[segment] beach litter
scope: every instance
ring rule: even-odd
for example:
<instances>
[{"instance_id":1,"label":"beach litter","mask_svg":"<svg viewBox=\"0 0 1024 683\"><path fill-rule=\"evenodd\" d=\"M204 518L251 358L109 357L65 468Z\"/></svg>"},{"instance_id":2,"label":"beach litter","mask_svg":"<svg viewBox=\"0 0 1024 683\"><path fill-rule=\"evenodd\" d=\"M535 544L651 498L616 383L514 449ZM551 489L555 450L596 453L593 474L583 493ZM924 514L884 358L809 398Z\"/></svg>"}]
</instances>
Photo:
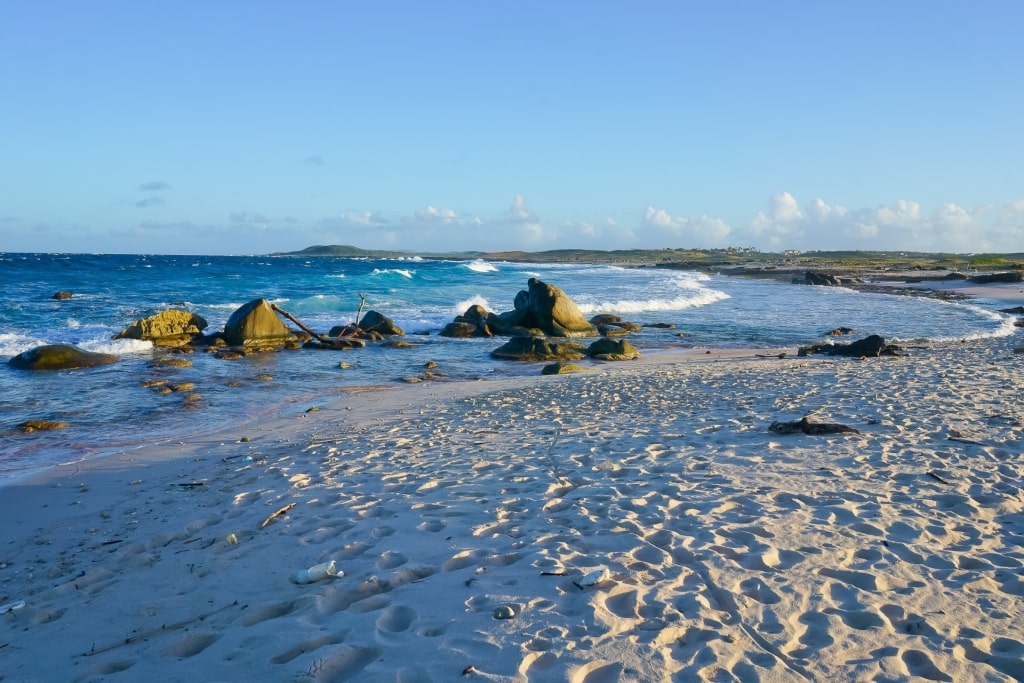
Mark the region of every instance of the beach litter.
<instances>
[{"instance_id":1,"label":"beach litter","mask_svg":"<svg viewBox=\"0 0 1024 683\"><path fill-rule=\"evenodd\" d=\"M599 585L611 579L611 573L605 566L585 574L577 583L582 587L591 587Z\"/></svg>"},{"instance_id":2,"label":"beach litter","mask_svg":"<svg viewBox=\"0 0 1024 683\"><path fill-rule=\"evenodd\" d=\"M26 606L26 602L23 600L18 600L0 606L0 614L4 614L18 610L22 609Z\"/></svg>"},{"instance_id":3,"label":"beach litter","mask_svg":"<svg viewBox=\"0 0 1024 683\"><path fill-rule=\"evenodd\" d=\"M295 574L294 581L299 584L307 584L319 581L329 577L340 577L345 576L343 572L337 569L335 560L314 565L306 569L301 570Z\"/></svg>"}]
</instances>

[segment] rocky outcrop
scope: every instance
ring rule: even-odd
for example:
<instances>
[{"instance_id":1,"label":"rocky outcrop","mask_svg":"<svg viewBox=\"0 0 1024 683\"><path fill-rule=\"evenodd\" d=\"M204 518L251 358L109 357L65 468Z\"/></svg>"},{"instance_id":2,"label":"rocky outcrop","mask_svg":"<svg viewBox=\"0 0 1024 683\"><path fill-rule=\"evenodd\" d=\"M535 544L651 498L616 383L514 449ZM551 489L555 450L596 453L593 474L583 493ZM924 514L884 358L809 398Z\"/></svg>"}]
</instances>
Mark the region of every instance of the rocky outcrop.
<instances>
[{"instance_id":1,"label":"rocky outcrop","mask_svg":"<svg viewBox=\"0 0 1024 683\"><path fill-rule=\"evenodd\" d=\"M171 309L137 321L114 336L113 339L134 339L151 341L155 346L170 347L179 347L193 343L196 339L201 337L208 324L206 320L200 316L186 311Z\"/></svg>"},{"instance_id":2,"label":"rocky outcrop","mask_svg":"<svg viewBox=\"0 0 1024 683\"><path fill-rule=\"evenodd\" d=\"M231 315L225 325L223 336L227 344L235 346L269 346L282 345L296 339L277 315L270 303L265 299L256 299L242 306Z\"/></svg>"},{"instance_id":3,"label":"rocky outcrop","mask_svg":"<svg viewBox=\"0 0 1024 683\"><path fill-rule=\"evenodd\" d=\"M114 355L89 352L71 345L58 344L41 346L22 352L8 361L8 365L13 368L32 370L60 370L86 368L109 364L117 361L118 357Z\"/></svg>"},{"instance_id":4,"label":"rocky outcrop","mask_svg":"<svg viewBox=\"0 0 1024 683\"><path fill-rule=\"evenodd\" d=\"M898 346L887 344L880 335L871 335L860 340L846 344L820 344L802 347L798 351L798 356L806 356L819 353L834 356L863 357L898 356L902 349Z\"/></svg>"},{"instance_id":5,"label":"rocky outcrop","mask_svg":"<svg viewBox=\"0 0 1024 683\"><path fill-rule=\"evenodd\" d=\"M999 273L981 274L969 277L968 281L973 283L982 284L1005 283L1013 283L1024 282L1024 272L1003 272Z\"/></svg>"},{"instance_id":6,"label":"rocky outcrop","mask_svg":"<svg viewBox=\"0 0 1024 683\"><path fill-rule=\"evenodd\" d=\"M826 286L841 286L843 283L839 277L826 273L807 271L804 278L804 283L809 285Z\"/></svg>"},{"instance_id":7,"label":"rocky outcrop","mask_svg":"<svg viewBox=\"0 0 1024 683\"><path fill-rule=\"evenodd\" d=\"M512 339L491 353L494 358L509 360L538 361L579 360L586 356L585 347L577 343L571 342L564 342L556 343L540 337L533 337L519 336Z\"/></svg>"},{"instance_id":8,"label":"rocky outcrop","mask_svg":"<svg viewBox=\"0 0 1024 683\"><path fill-rule=\"evenodd\" d=\"M528 289L520 291L514 299L514 310L489 319L489 324L494 331L501 334L510 334L522 329L539 331L542 335L557 337L576 337L597 336L597 329L585 319L574 301L558 287L543 282L533 277L528 282Z\"/></svg>"},{"instance_id":9,"label":"rocky outcrop","mask_svg":"<svg viewBox=\"0 0 1024 683\"><path fill-rule=\"evenodd\" d=\"M57 300L67 300L73 298L73 293L69 291L59 291L52 295L52 299Z\"/></svg>"},{"instance_id":10,"label":"rocky outcrop","mask_svg":"<svg viewBox=\"0 0 1024 683\"><path fill-rule=\"evenodd\" d=\"M833 337L850 335L854 333L853 329L846 327L839 327L831 330L826 333L822 336L828 336Z\"/></svg>"}]
</instances>

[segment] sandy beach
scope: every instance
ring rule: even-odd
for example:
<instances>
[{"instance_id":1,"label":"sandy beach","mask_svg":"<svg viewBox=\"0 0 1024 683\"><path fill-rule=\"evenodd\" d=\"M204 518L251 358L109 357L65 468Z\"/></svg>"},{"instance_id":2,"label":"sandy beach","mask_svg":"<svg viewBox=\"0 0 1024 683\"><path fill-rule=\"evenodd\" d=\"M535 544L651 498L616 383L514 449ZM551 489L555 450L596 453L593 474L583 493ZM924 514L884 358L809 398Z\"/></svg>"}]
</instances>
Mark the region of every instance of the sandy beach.
<instances>
[{"instance_id":1,"label":"sandy beach","mask_svg":"<svg viewBox=\"0 0 1024 683\"><path fill-rule=\"evenodd\" d=\"M313 411L56 469L4 487L0 501L0 680L7 681L659 681L1006 681L1024 679L1024 400L1024 343L1016 336L908 349L904 358L761 357L743 353L663 354L574 375L365 389ZM769 426L802 418L851 426L857 433L777 434ZM297 584L296 572L333 559L339 575Z\"/></svg>"}]
</instances>

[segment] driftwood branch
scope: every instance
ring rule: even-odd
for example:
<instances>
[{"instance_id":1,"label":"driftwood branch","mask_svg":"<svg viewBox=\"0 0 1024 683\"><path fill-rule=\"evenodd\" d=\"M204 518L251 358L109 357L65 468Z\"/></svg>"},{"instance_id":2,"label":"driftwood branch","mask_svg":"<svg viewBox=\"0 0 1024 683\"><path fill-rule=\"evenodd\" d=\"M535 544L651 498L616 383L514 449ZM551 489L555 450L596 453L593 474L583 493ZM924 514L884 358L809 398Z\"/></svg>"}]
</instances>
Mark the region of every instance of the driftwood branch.
<instances>
[{"instance_id":1,"label":"driftwood branch","mask_svg":"<svg viewBox=\"0 0 1024 683\"><path fill-rule=\"evenodd\" d=\"M365 295L361 293L359 295L360 299L360 303L357 311L355 320L354 325L355 330L358 330L359 326L359 321L361 316L361 312L365 304Z\"/></svg>"},{"instance_id":2,"label":"driftwood branch","mask_svg":"<svg viewBox=\"0 0 1024 683\"><path fill-rule=\"evenodd\" d=\"M321 341L328 338L326 335L322 335L309 328L292 315L275 304L272 303L271 306L274 311L282 315L294 323L301 329L312 337Z\"/></svg>"},{"instance_id":3,"label":"driftwood branch","mask_svg":"<svg viewBox=\"0 0 1024 683\"><path fill-rule=\"evenodd\" d=\"M86 657L95 656L138 641L145 640L164 632L178 630L205 619L231 608L240 604L236 601L228 605L222 607L179 622L163 625L157 628L130 636L120 641L98 648L94 646L91 650L80 655Z\"/></svg>"},{"instance_id":4,"label":"driftwood branch","mask_svg":"<svg viewBox=\"0 0 1024 683\"><path fill-rule=\"evenodd\" d=\"M263 522L260 528L262 529L266 527L270 522L276 518L285 514L293 508L295 507L296 503L290 503L270 514Z\"/></svg>"}]
</instances>

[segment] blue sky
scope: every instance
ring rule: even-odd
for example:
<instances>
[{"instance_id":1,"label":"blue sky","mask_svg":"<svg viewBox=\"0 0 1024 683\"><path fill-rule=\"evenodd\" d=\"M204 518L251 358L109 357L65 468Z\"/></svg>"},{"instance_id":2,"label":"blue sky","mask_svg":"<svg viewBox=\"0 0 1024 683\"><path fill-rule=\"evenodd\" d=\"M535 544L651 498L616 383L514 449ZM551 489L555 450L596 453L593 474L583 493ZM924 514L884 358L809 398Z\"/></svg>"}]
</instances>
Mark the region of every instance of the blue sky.
<instances>
[{"instance_id":1,"label":"blue sky","mask_svg":"<svg viewBox=\"0 0 1024 683\"><path fill-rule=\"evenodd\" d=\"M1013 2L551 2L96 2L0 0L0 251L226 254L297 250L315 244L440 251L524 249L754 246L761 249L900 249L930 251L1024 251L1024 39L1024 4Z\"/></svg>"}]
</instances>

